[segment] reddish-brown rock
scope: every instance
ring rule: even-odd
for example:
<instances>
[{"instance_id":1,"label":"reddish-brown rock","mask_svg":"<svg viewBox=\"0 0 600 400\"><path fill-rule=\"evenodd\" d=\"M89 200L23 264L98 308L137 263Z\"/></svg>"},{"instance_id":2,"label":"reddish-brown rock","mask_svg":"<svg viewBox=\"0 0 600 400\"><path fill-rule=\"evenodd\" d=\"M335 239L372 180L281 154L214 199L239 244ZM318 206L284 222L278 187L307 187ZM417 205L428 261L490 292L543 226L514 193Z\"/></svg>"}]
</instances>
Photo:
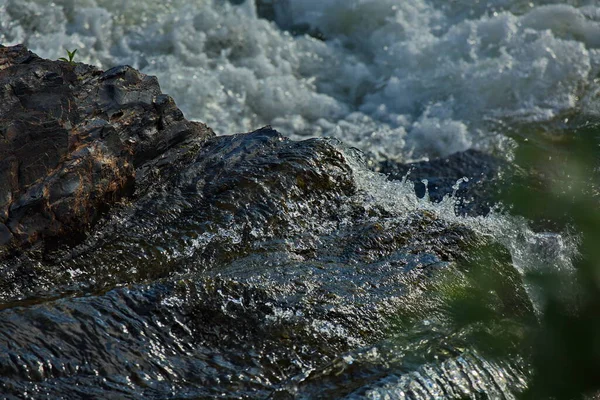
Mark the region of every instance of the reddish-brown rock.
<instances>
[{"instance_id":1,"label":"reddish-brown rock","mask_svg":"<svg viewBox=\"0 0 600 400\"><path fill-rule=\"evenodd\" d=\"M133 194L136 182L136 174L149 161L214 135L205 125L186 120L171 98L161 92L157 79L143 74L129 66L119 66L104 72L88 65L41 59L23 46L4 47L0 45L0 248L21 247L48 237L63 236L80 232L96 220L100 212L123 197Z\"/></svg>"}]
</instances>

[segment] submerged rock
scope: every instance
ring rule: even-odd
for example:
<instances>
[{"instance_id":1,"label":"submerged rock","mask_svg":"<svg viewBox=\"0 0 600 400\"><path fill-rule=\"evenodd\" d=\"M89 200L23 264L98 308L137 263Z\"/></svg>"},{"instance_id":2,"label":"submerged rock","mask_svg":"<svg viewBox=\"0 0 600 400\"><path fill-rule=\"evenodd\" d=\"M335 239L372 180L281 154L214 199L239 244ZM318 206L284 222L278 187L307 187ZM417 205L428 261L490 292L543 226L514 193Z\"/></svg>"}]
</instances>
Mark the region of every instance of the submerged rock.
<instances>
[{"instance_id":1,"label":"submerged rock","mask_svg":"<svg viewBox=\"0 0 600 400\"><path fill-rule=\"evenodd\" d=\"M462 152L456 153L444 158L405 164L398 163L391 160L382 161L378 167L379 171L389 176L390 179L407 179L414 183L416 195L423 197L427 194L431 200L438 202L447 196L454 196L457 200L457 212L470 215L487 215L497 200L502 180L502 175L508 173L509 167L506 162L487 154L474 150L469 150Z\"/></svg>"},{"instance_id":2,"label":"submerged rock","mask_svg":"<svg viewBox=\"0 0 600 400\"><path fill-rule=\"evenodd\" d=\"M392 195L408 199L406 205L379 201L368 189L369 179L376 179L342 143L324 139L290 141L268 126L251 133L214 137L205 126L186 121L170 99L159 93L156 81L130 68L122 66L103 73L91 67L38 59L22 47L0 48L11 66L0 71L0 79L30 79L43 64L55 69L62 82L58 90L49 90L57 111L70 105L71 119L50 112L49 129L68 143L57 147L51 169L31 162L32 167L5 170L11 184L5 223L10 244L45 243L45 248L25 249L0 261L0 390L7 395L30 394L33 398L72 397L166 398L171 397L288 398L385 396L396 392L413 399L482 397L507 398L526 387L527 363L519 357L481 355L471 339L495 333L494 318L528 320L533 312L519 273L512 267L510 251L453 217L445 218L408 189ZM40 103L33 111L22 111L24 121L47 105L29 89L8 110ZM473 265L487 265L483 275L494 287L480 287L472 282ZM37 193L37 207L18 215L17 199L28 198ZM47 240L87 229L77 242ZM92 166L108 158L115 167L103 175ZM14 141L5 141L4 154L20 150ZM487 325L468 319L479 313L486 316ZM478 295L475 313L465 298ZM13 118L2 117L2 126L15 126ZM100 219L99 204L111 203ZM30 181L20 181L20 171L27 171ZM23 127L21 135L39 131Z\"/></svg>"}]
</instances>

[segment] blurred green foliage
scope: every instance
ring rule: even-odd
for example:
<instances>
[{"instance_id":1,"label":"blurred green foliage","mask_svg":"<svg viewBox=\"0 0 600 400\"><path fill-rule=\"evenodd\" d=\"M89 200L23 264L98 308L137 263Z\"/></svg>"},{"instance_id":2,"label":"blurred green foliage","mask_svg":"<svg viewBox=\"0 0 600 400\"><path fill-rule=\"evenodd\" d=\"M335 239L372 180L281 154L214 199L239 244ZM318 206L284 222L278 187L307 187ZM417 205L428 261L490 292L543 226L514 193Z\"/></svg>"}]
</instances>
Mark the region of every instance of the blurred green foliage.
<instances>
[{"instance_id":1,"label":"blurred green foliage","mask_svg":"<svg viewBox=\"0 0 600 400\"><path fill-rule=\"evenodd\" d=\"M529 340L531 344L533 375L530 387L522 399L573 399L588 398L600 391L600 214L598 195L599 191L600 123L585 123L578 127L572 127L564 132L560 138L550 145L521 138L514 162L523 170L523 179L510 186L506 200L513 207L512 212L529 218L535 225L561 227L579 238L579 254L574 260L574 271L562 273L558 271L550 272L542 266L538 269L544 273L529 274L528 280L535 283L543 298L540 322L531 333Z\"/></svg>"},{"instance_id":2,"label":"blurred green foliage","mask_svg":"<svg viewBox=\"0 0 600 400\"><path fill-rule=\"evenodd\" d=\"M438 335L458 345L462 343L491 359L524 359L530 370L528 388L517 396L524 400L565 399L594 399L600 394L600 123L587 123L563 127L554 133L548 128L520 127L518 135L510 135L517 143L514 165L514 174L509 176L499 199L511 214L525 217L533 231L558 233L576 243L578 250L572 261L574 269L564 270L541 264L524 275L516 270L508 251L499 244L484 241L472 244L468 251L469 257L458 264L457 268L446 270L417 296L400 310L394 328L396 332L412 332L424 319L433 322L416 333L422 337ZM397 335L409 344L414 337L402 338L408 333ZM535 306L529 299L535 293Z\"/></svg>"}]
</instances>

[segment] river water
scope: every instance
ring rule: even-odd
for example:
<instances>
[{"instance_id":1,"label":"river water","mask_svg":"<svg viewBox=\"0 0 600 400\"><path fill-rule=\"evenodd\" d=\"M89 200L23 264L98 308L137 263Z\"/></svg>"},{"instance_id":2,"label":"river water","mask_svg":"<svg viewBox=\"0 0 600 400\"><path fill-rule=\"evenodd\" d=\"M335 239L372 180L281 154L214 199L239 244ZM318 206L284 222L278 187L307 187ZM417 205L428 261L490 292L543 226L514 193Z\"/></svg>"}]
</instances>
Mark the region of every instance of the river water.
<instances>
[{"instance_id":1,"label":"river water","mask_svg":"<svg viewBox=\"0 0 600 400\"><path fill-rule=\"evenodd\" d=\"M457 215L452 197L436 203L416 196L409 181L392 181L370 168L366 160L403 162L433 159L474 148L512 161L517 141L509 133L533 124L544 128L527 134L569 135L569 121L600 118L600 7L595 0L545 1L497 0L486 1L304 0L186 0L125 2L109 0L0 0L0 44L23 43L43 58L56 59L77 48L76 60L106 69L125 63L159 79L162 91L171 95L188 119L206 122L219 136L251 131L267 124L296 142L289 142L270 133L256 135L258 142L276 148L283 164L288 156L293 167L281 167L273 179L257 177L257 186L247 183L243 175L263 170L266 162L252 144L223 137L215 149L244 148L252 158L226 162L235 183L256 191L255 210L244 209L244 197L218 198L241 212L227 214L225 205L208 206L192 194L171 193L115 214L83 248L34 267L46 272L30 287L17 285L3 295L1 373L6 394L35 398L103 396L161 398L225 397L322 398L512 398L527 386L528 362L517 352L498 359L472 343L509 331L516 342L524 313L535 319L544 305L524 276L541 268L569 272L576 240L568 235L532 230L525 219L496 210L485 216ZM471 255L476 247L493 247L489 265L509 282L519 305L488 324L454 324L456 293L475 291L474 278L451 266L452 276L432 279L424 266L439 269L459 262L466 245ZM298 198L288 193L305 184L284 179L289 170L314 172L315 191ZM192 173L216 172L200 159L177 179L188 183ZM397 243L404 229L411 233L410 250ZM479 302L506 302L477 293ZM340 165L331 149L345 157Z\"/></svg>"},{"instance_id":2,"label":"river water","mask_svg":"<svg viewBox=\"0 0 600 400\"><path fill-rule=\"evenodd\" d=\"M424 1L400 2L393 0L310 1L268 0L227 1L187 0L124 2L105 0L51 1L1 0L0 41L6 44L24 43L41 57L55 59L65 56L65 49L78 49L77 60L106 68L125 63L159 78L163 91L172 95L189 119L204 121L219 134L246 132L269 123L290 138L332 136L369 152L403 160L447 155L467 148L509 147L499 133L496 124L508 121L551 121L577 110L597 115L598 74L600 70L600 8L594 0L544 1L499 0L485 1Z\"/></svg>"}]
</instances>

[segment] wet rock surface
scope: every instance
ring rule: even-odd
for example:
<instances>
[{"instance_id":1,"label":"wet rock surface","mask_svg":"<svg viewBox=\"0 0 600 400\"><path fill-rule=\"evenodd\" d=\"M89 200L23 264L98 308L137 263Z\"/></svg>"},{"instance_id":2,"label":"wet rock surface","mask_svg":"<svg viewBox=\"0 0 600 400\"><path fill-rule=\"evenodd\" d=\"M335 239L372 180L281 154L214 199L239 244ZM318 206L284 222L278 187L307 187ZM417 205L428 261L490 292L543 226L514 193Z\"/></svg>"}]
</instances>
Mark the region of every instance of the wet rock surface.
<instances>
[{"instance_id":1,"label":"wet rock surface","mask_svg":"<svg viewBox=\"0 0 600 400\"><path fill-rule=\"evenodd\" d=\"M0 246L10 245L18 247L38 242L43 238L72 235L97 220L99 215L107 206L132 193L135 184L136 170L155 157L186 141L201 140L212 135L211 131L203 125L185 120L171 98L161 92L156 78L145 75L127 66L117 67L105 72L89 65L43 60L22 46L0 47L0 230Z\"/></svg>"},{"instance_id":2,"label":"wet rock surface","mask_svg":"<svg viewBox=\"0 0 600 400\"><path fill-rule=\"evenodd\" d=\"M474 150L468 150L463 152L456 153L448 157L434 160L403 164L388 160L381 162L378 167L379 171L389 176L389 179L397 180L406 178L414 184L416 194L421 197L428 195L431 200L440 202L445 196L452 195L458 199L457 206L457 212L461 214L474 215L487 215L497 200L502 186L502 175L511 174L510 167L506 162L487 154Z\"/></svg>"},{"instance_id":3,"label":"wet rock surface","mask_svg":"<svg viewBox=\"0 0 600 400\"><path fill-rule=\"evenodd\" d=\"M103 73L86 66L42 60L21 48L0 48L5 60L0 80L49 64L63 80L52 107L71 104L70 126L54 115L47 125L57 144L52 168L41 167L31 156L30 167L2 170L10 183L4 234L13 246L43 241L97 220L77 242L29 247L0 260L0 390L9 397L27 393L30 398L208 398L358 398L393 393L414 399L482 397L509 398L526 387L526 361L505 355L490 360L471 346L473 336L494 333L493 326L453 325L450 318L456 311L447 301L458 293L478 290L468 280L471 262L481 262L475 248L494 247L494 261L485 260L491 279L502 283L485 304L504 318L513 315L529 319L533 311L509 251L456 218L445 217L426 200L419 200L410 188L394 187L393 194L407 203L390 206L368 189L369 181L382 178L361 165L359 157L341 143L321 138L294 142L268 127L249 133L215 137L204 126L186 121L169 98L159 93L156 81L124 66ZM114 168L104 175L93 168L98 153L110 158ZM46 108L45 101L16 96L10 111L30 102ZM16 214L18 200L38 198L28 213ZM16 111L5 112L1 121L12 133ZM85 77L81 83L101 88L93 92L72 88L79 76ZM64 213L81 203L64 221L53 204L63 204ZM14 141L5 141L5 155L21 149ZM41 132L28 125L14 138ZM112 203L98 219L99 201ZM35 146L47 146L43 134ZM74 148L87 150L78 159Z\"/></svg>"}]
</instances>

